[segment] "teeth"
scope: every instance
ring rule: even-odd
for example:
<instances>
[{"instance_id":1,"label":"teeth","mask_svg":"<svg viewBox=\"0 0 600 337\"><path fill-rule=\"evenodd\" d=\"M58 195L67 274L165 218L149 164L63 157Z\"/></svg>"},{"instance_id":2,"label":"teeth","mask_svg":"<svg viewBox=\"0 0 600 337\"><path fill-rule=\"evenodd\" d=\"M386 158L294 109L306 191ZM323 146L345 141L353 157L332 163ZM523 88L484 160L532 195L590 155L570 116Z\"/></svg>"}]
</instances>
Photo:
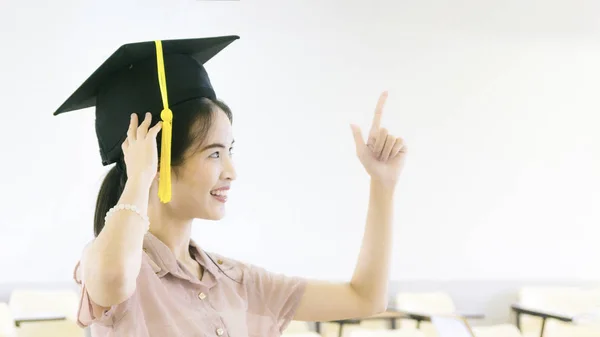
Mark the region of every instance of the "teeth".
<instances>
[{"instance_id":1,"label":"teeth","mask_svg":"<svg viewBox=\"0 0 600 337\"><path fill-rule=\"evenodd\" d=\"M211 194L217 196L227 196L227 191L221 190L217 191L212 191Z\"/></svg>"}]
</instances>

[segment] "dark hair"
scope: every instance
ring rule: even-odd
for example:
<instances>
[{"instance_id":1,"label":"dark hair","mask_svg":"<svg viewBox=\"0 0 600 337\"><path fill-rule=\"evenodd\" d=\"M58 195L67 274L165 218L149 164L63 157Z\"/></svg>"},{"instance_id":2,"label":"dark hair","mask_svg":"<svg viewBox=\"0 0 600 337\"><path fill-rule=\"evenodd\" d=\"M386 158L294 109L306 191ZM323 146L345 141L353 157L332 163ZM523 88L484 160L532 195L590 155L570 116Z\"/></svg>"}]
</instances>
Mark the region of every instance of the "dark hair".
<instances>
[{"instance_id":1,"label":"dark hair","mask_svg":"<svg viewBox=\"0 0 600 337\"><path fill-rule=\"evenodd\" d=\"M222 101L203 98L186 101L171 107L174 116L173 123L171 147L171 163L174 173L178 172L177 167L183 164L187 154L194 152L202 146L212 122L213 113L217 107L224 111L232 123L232 113L229 107ZM102 182L97 199L94 220L94 236L98 237L104 226L104 219L107 212L116 205L124 189L127 180L126 167L122 156L109 171ZM157 139L158 154L161 154L161 136L159 132ZM153 120L151 125L155 125L159 120Z\"/></svg>"}]
</instances>

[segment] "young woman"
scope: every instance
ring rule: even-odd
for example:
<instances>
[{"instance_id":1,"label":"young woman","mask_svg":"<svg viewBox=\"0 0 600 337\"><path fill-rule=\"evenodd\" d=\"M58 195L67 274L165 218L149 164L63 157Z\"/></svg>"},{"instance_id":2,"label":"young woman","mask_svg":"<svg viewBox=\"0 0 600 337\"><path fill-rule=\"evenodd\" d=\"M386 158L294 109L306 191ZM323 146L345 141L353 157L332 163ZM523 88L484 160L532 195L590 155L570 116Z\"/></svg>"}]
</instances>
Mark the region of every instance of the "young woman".
<instances>
[{"instance_id":1,"label":"young woman","mask_svg":"<svg viewBox=\"0 0 600 337\"><path fill-rule=\"evenodd\" d=\"M388 278L391 255L393 199L407 150L402 140L391 135L379 125L387 93L381 95L376 106L372 125L365 142L359 127L352 125L357 155L370 177L370 195L366 225L361 249L352 279L342 283L331 283L277 274L264 269L203 251L190 237L193 219L220 220L225 214L227 192L236 178L231 152L233 146L232 113L228 106L217 98L203 66L205 62L237 37L145 42L123 46L63 104L55 114L96 105L96 130L104 164L115 163L106 176L98 196L94 228L95 238L85 249L73 275L83 291L78 317L80 326L91 326L93 336L279 336L291 320L308 321L324 321L370 316L387 310ZM151 112L141 115L135 112L144 108Z\"/></svg>"}]
</instances>

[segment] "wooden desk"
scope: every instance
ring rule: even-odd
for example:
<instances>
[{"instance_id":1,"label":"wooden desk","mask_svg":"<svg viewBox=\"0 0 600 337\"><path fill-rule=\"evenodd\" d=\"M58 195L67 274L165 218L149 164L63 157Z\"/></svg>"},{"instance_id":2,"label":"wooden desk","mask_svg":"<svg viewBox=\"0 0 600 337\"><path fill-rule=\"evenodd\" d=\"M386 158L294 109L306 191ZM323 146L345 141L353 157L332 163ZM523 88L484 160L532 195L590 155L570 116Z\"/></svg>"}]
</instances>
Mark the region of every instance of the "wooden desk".
<instances>
[{"instance_id":1,"label":"wooden desk","mask_svg":"<svg viewBox=\"0 0 600 337\"><path fill-rule=\"evenodd\" d=\"M357 318L341 320L332 321L329 323L334 323L339 325L339 332L338 336L341 337L343 332L343 326L349 324L359 324L363 321L372 320L387 320L389 324L389 329L396 329L396 319L410 319L416 321L416 327L419 328L421 322L425 321L426 322L431 321L430 315L420 313L403 311L393 308L389 308L386 312L372 316L363 318ZM467 319L482 319L486 316L482 314L469 314L459 315ZM315 329L317 333L321 333L321 322L315 322Z\"/></svg>"},{"instance_id":2,"label":"wooden desk","mask_svg":"<svg viewBox=\"0 0 600 337\"><path fill-rule=\"evenodd\" d=\"M516 315L516 324L518 329L521 330L521 315L528 315L541 318L542 320L542 324L540 333L540 337L542 337L544 334L546 322L549 319L559 320L560 321L569 323L573 323L576 317L569 315L560 313L546 312L523 307L517 304L512 304L511 309Z\"/></svg>"},{"instance_id":3,"label":"wooden desk","mask_svg":"<svg viewBox=\"0 0 600 337\"><path fill-rule=\"evenodd\" d=\"M343 320L339 320L328 322L330 323L334 323L339 325L339 332L338 336L341 337L343 333L343 329L344 325L351 324L359 324L363 321L372 320L388 320L390 329L396 329L396 319L406 318L411 319L418 319L424 320L425 316L414 314L410 314L403 312L392 310L385 311L386 312L372 316L361 318L347 319ZM316 332L320 334L321 332L321 322L315 322L316 326Z\"/></svg>"}]
</instances>

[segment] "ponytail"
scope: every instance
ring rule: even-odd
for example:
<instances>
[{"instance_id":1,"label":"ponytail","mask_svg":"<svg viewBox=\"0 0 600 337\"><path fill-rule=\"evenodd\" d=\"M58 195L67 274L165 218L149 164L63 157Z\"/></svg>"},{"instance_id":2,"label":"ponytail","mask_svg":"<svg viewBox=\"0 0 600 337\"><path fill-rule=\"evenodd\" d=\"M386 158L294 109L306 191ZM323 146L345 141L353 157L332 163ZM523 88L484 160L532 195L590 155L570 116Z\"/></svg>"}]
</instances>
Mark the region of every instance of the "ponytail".
<instances>
[{"instance_id":1,"label":"ponytail","mask_svg":"<svg viewBox=\"0 0 600 337\"><path fill-rule=\"evenodd\" d=\"M97 237L104 227L106 214L110 209L116 205L123 192L127 178L123 164L117 161L117 164L111 168L105 177L100 188L96 203L96 206L94 218L94 236Z\"/></svg>"}]
</instances>

